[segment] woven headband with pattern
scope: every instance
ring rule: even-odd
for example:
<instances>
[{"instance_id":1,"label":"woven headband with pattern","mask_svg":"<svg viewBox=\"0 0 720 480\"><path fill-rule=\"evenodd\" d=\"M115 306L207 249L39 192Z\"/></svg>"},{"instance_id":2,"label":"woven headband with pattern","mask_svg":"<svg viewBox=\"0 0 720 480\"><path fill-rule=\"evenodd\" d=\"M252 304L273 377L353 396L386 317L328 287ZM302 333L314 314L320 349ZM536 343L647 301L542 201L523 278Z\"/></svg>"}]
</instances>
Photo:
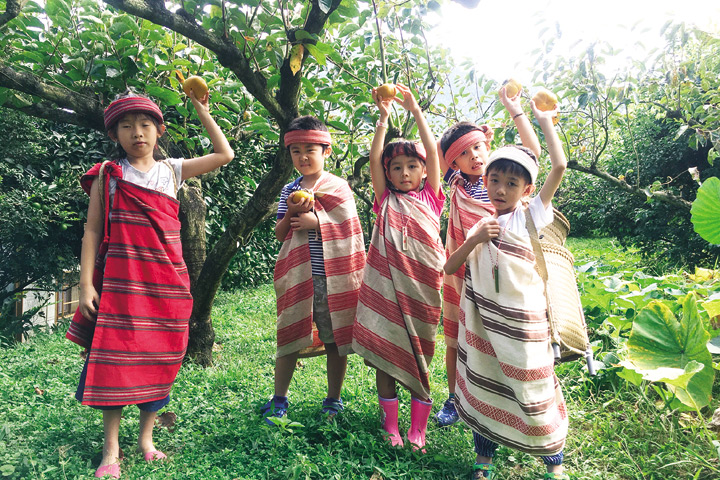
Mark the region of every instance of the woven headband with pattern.
<instances>
[{"instance_id":1,"label":"woven headband with pattern","mask_svg":"<svg viewBox=\"0 0 720 480\"><path fill-rule=\"evenodd\" d=\"M104 110L104 124L107 131L126 113L133 112L139 112L148 114L155 118L160 124L164 123L163 115L158 105L148 98L136 96L122 98L114 101Z\"/></svg>"},{"instance_id":2,"label":"woven headband with pattern","mask_svg":"<svg viewBox=\"0 0 720 480\"><path fill-rule=\"evenodd\" d=\"M512 146L506 146L496 150L491 154L486 166L486 173L488 170L490 165L495 161L502 159L506 159L519 164L527 170L531 177L531 183L534 184L537 178L539 170L538 161L530 156L519 148Z\"/></svg>"},{"instance_id":3,"label":"woven headband with pattern","mask_svg":"<svg viewBox=\"0 0 720 480\"><path fill-rule=\"evenodd\" d=\"M468 148L480 142L487 144L489 143L487 136L480 130L472 130L459 138L450 145L445 155L446 164L450 165Z\"/></svg>"},{"instance_id":4,"label":"woven headband with pattern","mask_svg":"<svg viewBox=\"0 0 720 480\"><path fill-rule=\"evenodd\" d=\"M330 132L315 130L294 130L286 133L285 132L284 139L285 146L288 147L292 144L299 143L303 143L325 145L332 145Z\"/></svg>"}]
</instances>

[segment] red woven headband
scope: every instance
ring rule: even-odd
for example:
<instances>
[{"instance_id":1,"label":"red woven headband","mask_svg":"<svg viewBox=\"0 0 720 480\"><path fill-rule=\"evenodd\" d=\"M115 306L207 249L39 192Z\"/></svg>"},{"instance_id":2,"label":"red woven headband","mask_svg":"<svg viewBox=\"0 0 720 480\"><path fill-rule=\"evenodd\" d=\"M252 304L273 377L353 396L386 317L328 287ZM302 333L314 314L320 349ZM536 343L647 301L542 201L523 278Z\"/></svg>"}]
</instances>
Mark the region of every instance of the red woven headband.
<instances>
[{"instance_id":1,"label":"red woven headband","mask_svg":"<svg viewBox=\"0 0 720 480\"><path fill-rule=\"evenodd\" d=\"M104 124L107 131L126 113L133 112L145 113L155 118L160 124L164 123L163 115L159 107L151 100L144 97L132 96L119 99L111 103L104 111Z\"/></svg>"},{"instance_id":2,"label":"red woven headband","mask_svg":"<svg viewBox=\"0 0 720 480\"><path fill-rule=\"evenodd\" d=\"M486 143L490 143L486 136L481 130L472 130L453 142L445 154L445 159L447 164L450 165L458 158L463 151L479 142Z\"/></svg>"},{"instance_id":3,"label":"red woven headband","mask_svg":"<svg viewBox=\"0 0 720 480\"><path fill-rule=\"evenodd\" d=\"M331 136L329 132L317 130L295 130L285 133L284 138L285 147L289 147L291 144L302 143L325 145L331 145Z\"/></svg>"}]
</instances>

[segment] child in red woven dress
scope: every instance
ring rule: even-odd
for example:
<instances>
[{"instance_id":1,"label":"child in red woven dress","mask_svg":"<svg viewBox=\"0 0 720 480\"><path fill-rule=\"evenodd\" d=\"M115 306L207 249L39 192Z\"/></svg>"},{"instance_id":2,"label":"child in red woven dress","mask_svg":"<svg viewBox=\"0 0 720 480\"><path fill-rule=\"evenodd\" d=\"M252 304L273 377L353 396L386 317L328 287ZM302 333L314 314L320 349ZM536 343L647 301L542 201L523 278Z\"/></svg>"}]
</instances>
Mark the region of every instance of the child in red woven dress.
<instances>
[{"instance_id":1,"label":"child in red woven dress","mask_svg":"<svg viewBox=\"0 0 720 480\"><path fill-rule=\"evenodd\" d=\"M102 461L94 476L120 478L120 450L118 437L123 405L137 404L140 410L140 430L137 447L147 461L161 460L167 457L155 448L152 434L157 411L169 402L169 393L186 351L192 303L188 273L182 255L176 193L185 179L213 170L231 161L234 154L226 138L209 113L208 94L198 100L192 93L190 98L213 144L214 153L197 158L156 161L154 157L158 140L165 130L162 113L157 105L146 97L129 95L112 102L104 112L104 122L110 138L119 144L122 158L96 165L82 177L81 182L90 199L81 255L80 294L79 306L66 336L88 350L87 357L76 396L84 405L103 410L104 440Z\"/></svg>"},{"instance_id":2,"label":"child in red woven dress","mask_svg":"<svg viewBox=\"0 0 720 480\"><path fill-rule=\"evenodd\" d=\"M284 142L289 151L295 168L301 176L283 188L280 195L275 233L278 241L283 242L275 267L274 282L277 299L277 355L275 369L274 395L261 409L266 423L272 426L286 414L289 404L287 396L298 358L326 353L328 391L320 409L323 414L334 416L343 410L341 390L345 375L359 288L365 261L363 234L352 191L346 181L324 170L324 161L331 153L331 136L323 122L311 115L293 119L284 136Z\"/></svg>"},{"instance_id":3,"label":"child in red woven dress","mask_svg":"<svg viewBox=\"0 0 720 480\"><path fill-rule=\"evenodd\" d=\"M446 257L439 234L440 228L439 218L444 202L444 195L440 187L440 171L435 139L410 88L397 84L402 97L382 98L373 89L373 99L381 112L370 152L370 166L375 199L374 211L378 214L373 230L353 332L353 350L365 358L366 363L376 368L376 383L383 416L382 423L392 445L403 445L403 440L399 433L397 382L411 391L411 425L406 437L415 449L424 447L427 422L431 408L428 368L434 354L435 336L441 310L442 266ZM391 102L397 102L414 116L422 144L402 140L390 143L383 149Z\"/></svg>"},{"instance_id":4,"label":"child in red woven dress","mask_svg":"<svg viewBox=\"0 0 720 480\"><path fill-rule=\"evenodd\" d=\"M459 122L450 127L443 135L439 143L439 152L440 166L446 182L450 187L450 201L448 226L445 246L449 257L464 241L469 229L482 217L491 215L495 212L482 179L490 152L490 143L493 137L493 130L487 125L477 126L470 122ZM443 323L445 343L447 347L445 356L449 395L443 406L434 417L440 426L452 425L459 420L454 401L457 358L457 336L459 303L462 296L465 271L463 266L453 274L444 276L443 297ZM540 144L527 116L523 111L520 99L521 89L510 99L506 94L506 87L502 87L499 92L499 98L513 120L523 145L531 150L537 157L540 153Z\"/></svg>"}]
</instances>

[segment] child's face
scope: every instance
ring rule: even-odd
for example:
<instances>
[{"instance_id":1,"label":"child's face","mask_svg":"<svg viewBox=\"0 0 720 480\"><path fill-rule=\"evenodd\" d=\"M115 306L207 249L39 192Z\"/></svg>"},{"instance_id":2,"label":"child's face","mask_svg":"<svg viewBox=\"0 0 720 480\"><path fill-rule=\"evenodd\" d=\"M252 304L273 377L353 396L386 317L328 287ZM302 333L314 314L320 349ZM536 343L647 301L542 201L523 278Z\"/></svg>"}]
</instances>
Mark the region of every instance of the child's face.
<instances>
[{"instance_id":1,"label":"child's face","mask_svg":"<svg viewBox=\"0 0 720 480\"><path fill-rule=\"evenodd\" d=\"M531 194L535 188L533 184L528 184L523 177L500 171L496 169L491 169L484 178L484 184L491 202L496 209L498 216L510 213L514 210L517 204L522 198Z\"/></svg>"},{"instance_id":2,"label":"child's face","mask_svg":"<svg viewBox=\"0 0 720 480\"><path fill-rule=\"evenodd\" d=\"M165 131L164 125L155 126L156 124L150 116L144 113L133 113L131 112L124 115L118 122L114 132L110 130L109 135L112 140L119 142L121 146L129 158L138 158L152 155L158 139Z\"/></svg>"},{"instance_id":3,"label":"child's face","mask_svg":"<svg viewBox=\"0 0 720 480\"><path fill-rule=\"evenodd\" d=\"M325 149L322 145L307 143L293 143L289 148L294 167L305 178L311 178L319 176L323 172L325 159L332 153L330 148Z\"/></svg>"},{"instance_id":4,"label":"child's face","mask_svg":"<svg viewBox=\"0 0 720 480\"><path fill-rule=\"evenodd\" d=\"M396 189L403 192L418 191L422 183L422 180L427 177L425 164L419 158L403 155L398 155L391 160L388 166L388 170L389 180Z\"/></svg>"},{"instance_id":5,"label":"child's face","mask_svg":"<svg viewBox=\"0 0 720 480\"><path fill-rule=\"evenodd\" d=\"M485 167L488 157L488 153L486 145L484 142L479 142L464 150L453 162L452 168L457 170L458 169L466 175L480 177L484 175Z\"/></svg>"}]
</instances>

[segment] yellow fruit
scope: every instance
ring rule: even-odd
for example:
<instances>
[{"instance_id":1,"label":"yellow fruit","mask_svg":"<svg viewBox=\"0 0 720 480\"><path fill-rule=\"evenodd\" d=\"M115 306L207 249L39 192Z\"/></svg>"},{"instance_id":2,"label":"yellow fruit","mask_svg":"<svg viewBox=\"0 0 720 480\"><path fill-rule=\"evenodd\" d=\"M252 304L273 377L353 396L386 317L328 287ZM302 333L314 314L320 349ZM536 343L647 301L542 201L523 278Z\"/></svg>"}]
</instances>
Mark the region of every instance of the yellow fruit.
<instances>
[{"instance_id":1,"label":"yellow fruit","mask_svg":"<svg viewBox=\"0 0 720 480\"><path fill-rule=\"evenodd\" d=\"M557 96L552 92L542 87L534 96L532 100L534 101L538 109L542 111L549 111L555 109L558 102Z\"/></svg>"},{"instance_id":2,"label":"yellow fruit","mask_svg":"<svg viewBox=\"0 0 720 480\"><path fill-rule=\"evenodd\" d=\"M291 199L294 204L300 203L303 199L307 199L311 201L315 199L313 193L305 190L299 190L297 191L296 191L292 194Z\"/></svg>"},{"instance_id":3,"label":"yellow fruit","mask_svg":"<svg viewBox=\"0 0 720 480\"><path fill-rule=\"evenodd\" d=\"M204 79L198 76L191 76L183 82L183 89L186 95L190 95L191 90L194 93L196 98L199 99L203 98L208 92L208 86Z\"/></svg>"},{"instance_id":4,"label":"yellow fruit","mask_svg":"<svg viewBox=\"0 0 720 480\"><path fill-rule=\"evenodd\" d=\"M507 97L512 98L516 96L522 89L521 85L518 81L513 78L506 80L503 84L506 90L505 91Z\"/></svg>"},{"instance_id":5,"label":"yellow fruit","mask_svg":"<svg viewBox=\"0 0 720 480\"><path fill-rule=\"evenodd\" d=\"M245 121L249 121L250 120L252 115L251 114L249 111L244 111L242 115L242 119Z\"/></svg>"},{"instance_id":6,"label":"yellow fruit","mask_svg":"<svg viewBox=\"0 0 720 480\"><path fill-rule=\"evenodd\" d=\"M376 92L379 98L384 99L390 99L395 97L397 93L397 90L394 84L386 83L377 88Z\"/></svg>"}]
</instances>

